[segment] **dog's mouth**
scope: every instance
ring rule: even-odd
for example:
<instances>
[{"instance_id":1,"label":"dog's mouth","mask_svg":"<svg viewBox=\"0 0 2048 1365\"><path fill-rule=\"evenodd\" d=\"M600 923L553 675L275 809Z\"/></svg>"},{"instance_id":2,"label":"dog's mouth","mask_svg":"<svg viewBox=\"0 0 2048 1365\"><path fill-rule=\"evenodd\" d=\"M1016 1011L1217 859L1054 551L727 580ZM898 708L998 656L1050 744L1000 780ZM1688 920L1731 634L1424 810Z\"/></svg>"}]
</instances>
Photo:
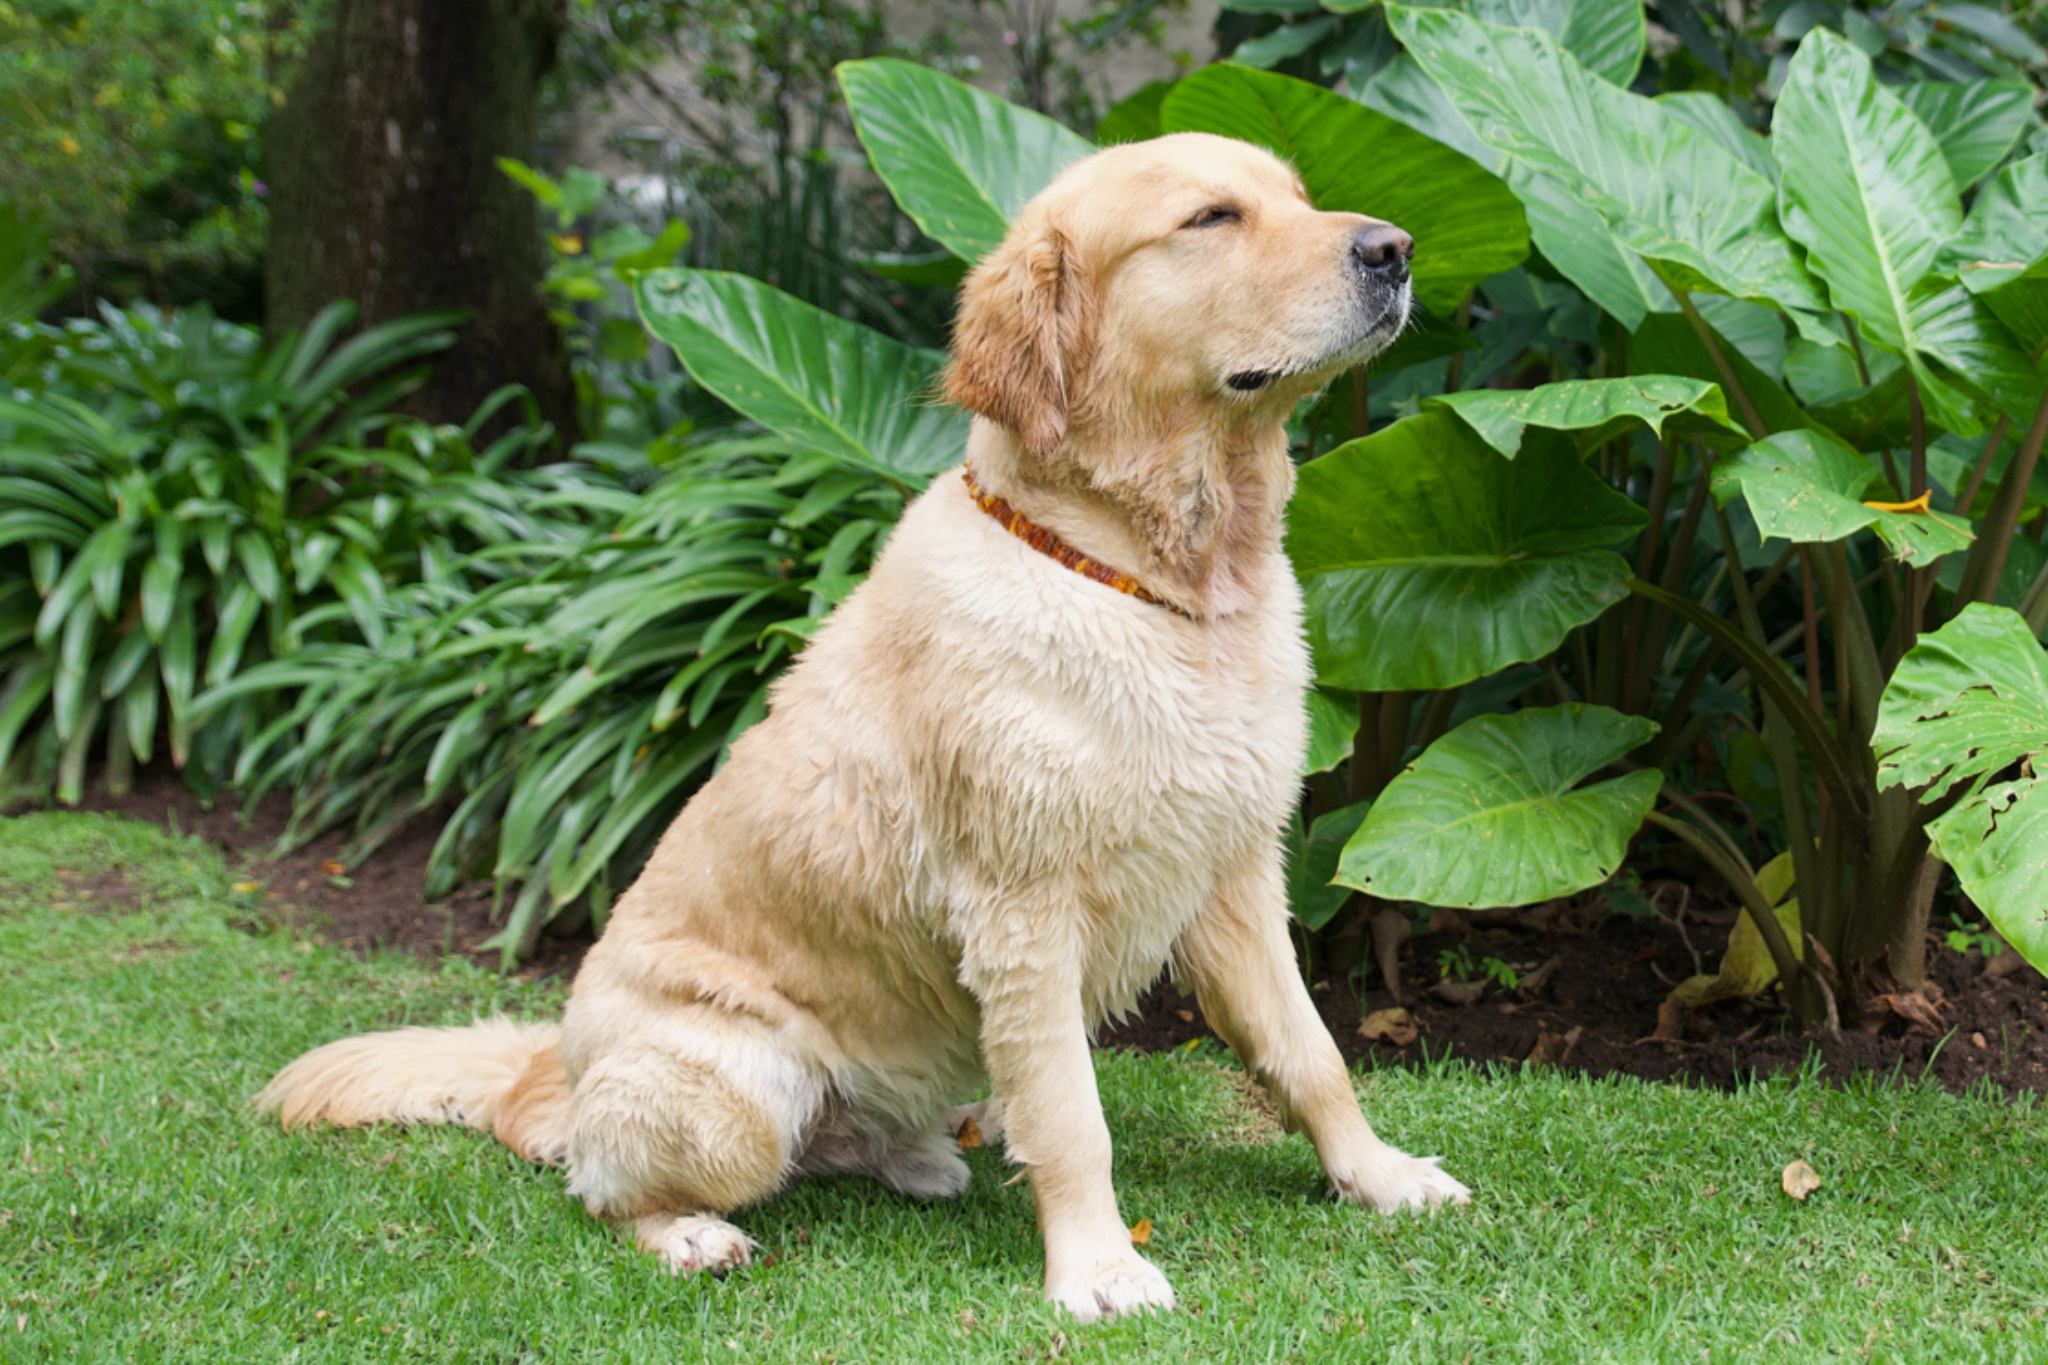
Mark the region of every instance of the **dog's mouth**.
<instances>
[{"instance_id":1,"label":"dog's mouth","mask_svg":"<svg viewBox=\"0 0 2048 1365\"><path fill-rule=\"evenodd\" d=\"M1313 383L1321 383L1336 374L1365 362L1387 348L1406 327L1411 314L1410 290L1404 284L1371 319L1321 355L1301 362L1269 368L1249 369L1229 373L1223 383L1235 393L1254 394L1271 388L1282 380L1314 375Z\"/></svg>"}]
</instances>

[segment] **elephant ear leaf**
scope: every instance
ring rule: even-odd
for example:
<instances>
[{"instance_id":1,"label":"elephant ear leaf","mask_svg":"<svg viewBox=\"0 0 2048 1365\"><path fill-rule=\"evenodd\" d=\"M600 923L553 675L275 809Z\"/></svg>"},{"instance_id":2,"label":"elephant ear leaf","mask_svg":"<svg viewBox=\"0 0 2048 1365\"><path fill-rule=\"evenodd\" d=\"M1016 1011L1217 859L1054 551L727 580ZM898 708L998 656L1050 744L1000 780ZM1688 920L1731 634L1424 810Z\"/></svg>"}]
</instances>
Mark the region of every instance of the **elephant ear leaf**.
<instances>
[{"instance_id":1,"label":"elephant ear leaf","mask_svg":"<svg viewBox=\"0 0 2048 1365\"><path fill-rule=\"evenodd\" d=\"M1449 412L1429 410L1329 453L1305 466L1289 514L1288 551L1303 585L1319 682L1327 686L1366 690L1452 687L1545 654L1626 594L1627 563L1609 547L1641 530L1646 513L1584 466L1571 442L1557 433L1535 429L1519 438L1517 459L1506 460Z\"/></svg>"},{"instance_id":2,"label":"elephant ear leaf","mask_svg":"<svg viewBox=\"0 0 2048 1365\"><path fill-rule=\"evenodd\" d=\"M1943 247L1961 234L1963 218L1955 180L1935 136L1898 99L1880 86L1867 56L1823 27L1808 33L1791 63L1773 121L1773 144L1784 170L1779 192L1785 229L1804 246L1835 307L1857 319L1864 336L1905 359L1924 400L1944 425L1965 434L1980 429L1965 395L1930 368L1926 310L1915 316L1915 287L1927 277Z\"/></svg>"},{"instance_id":3,"label":"elephant ear leaf","mask_svg":"<svg viewBox=\"0 0 2048 1365\"><path fill-rule=\"evenodd\" d=\"M1881 700L1871 746L1879 757L1878 784L1921 788L1923 802L1950 804L1928 827L1935 852L1955 870L1964 891L2012 946L2037 968L2048 967L2048 785L2039 771L2048 761L2048 655L2018 612L1974 603L1942 628L1925 636L1903 657Z\"/></svg>"},{"instance_id":4,"label":"elephant ear leaf","mask_svg":"<svg viewBox=\"0 0 2048 1365\"><path fill-rule=\"evenodd\" d=\"M1586 778L1648 740L1658 728L1653 722L1596 706L1571 704L1476 718L1443 736L1389 784L1343 851L1336 881L1385 898L1467 908L1525 905L1601 884L1619 867L1628 842L1647 815L1662 785L1659 771L1640 771L1581 787Z\"/></svg>"},{"instance_id":5,"label":"elephant ear leaf","mask_svg":"<svg viewBox=\"0 0 2048 1365\"><path fill-rule=\"evenodd\" d=\"M927 235L970 263L998 245L1020 208L1062 170L1095 150L1093 145L1051 119L1009 103L928 68L897 59L880 58L841 64L837 70L859 137L896 201Z\"/></svg>"},{"instance_id":6,"label":"elephant ear leaf","mask_svg":"<svg viewBox=\"0 0 2048 1365\"><path fill-rule=\"evenodd\" d=\"M1503 181L1480 163L1392 117L1299 79L1224 63L1206 68L1176 83L1161 109L1165 132L1201 131L1232 137L1266 147L1295 165L1318 209L1362 213L1396 223L1412 235L1417 245L1413 268L1416 298L1428 308L1449 313L1476 283L1520 263L1528 254L1528 229L1520 202Z\"/></svg>"},{"instance_id":7,"label":"elephant ear leaf","mask_svg":"<svg viewBox=\"0 0 2048 1365\"><path fill-rule=\"evenodd\" d=\"M640 274L635 285L638 307L651 332L674 348L697 382L733 408L795 442L918 487L961 458L968 423L964 413L929 401L944 354L908 347L866 327L831 315L750 277L717 272L665 268Z\"/></svg>"}]
</instances>

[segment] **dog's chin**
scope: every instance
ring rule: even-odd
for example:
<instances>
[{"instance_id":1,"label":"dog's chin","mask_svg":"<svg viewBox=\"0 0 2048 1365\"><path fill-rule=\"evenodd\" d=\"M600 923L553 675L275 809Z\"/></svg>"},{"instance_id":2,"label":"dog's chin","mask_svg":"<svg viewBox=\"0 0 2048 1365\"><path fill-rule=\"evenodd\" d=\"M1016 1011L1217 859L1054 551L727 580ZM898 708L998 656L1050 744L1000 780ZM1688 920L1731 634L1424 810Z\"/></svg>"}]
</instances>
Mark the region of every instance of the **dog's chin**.
<instances>
[{"instance_id":1,"label":"dog's chin","mask_svg":"<svg viewBox=\"0 0 2048 1365\"><path fill-rule=\"evenodd\" d=\"M1388 348L1406 327L1410 315L1411 293L1405 285L1396 297L1317 355L1264 368L1234 371L1224 379L1227 389L1252 399L1278 394L1294 399L1323 386L1346 371L1366 363Z\"/></svg>"}]
</instances>

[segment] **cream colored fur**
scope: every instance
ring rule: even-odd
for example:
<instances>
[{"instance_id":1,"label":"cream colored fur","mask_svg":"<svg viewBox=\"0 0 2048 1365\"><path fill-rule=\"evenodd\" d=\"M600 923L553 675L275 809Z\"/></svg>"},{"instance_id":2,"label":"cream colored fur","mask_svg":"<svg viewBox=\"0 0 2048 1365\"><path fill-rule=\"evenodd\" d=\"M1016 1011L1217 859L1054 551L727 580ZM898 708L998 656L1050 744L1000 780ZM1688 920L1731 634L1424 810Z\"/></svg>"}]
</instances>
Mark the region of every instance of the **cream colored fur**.
<instances>
[{"instance_id":1,"label":"cream colored fur","mask_svg":"<svg viewBox=\"0 0 2048 1365\"><path fill-rule=\"evenodd\" d=\"M1170 1286L1133 1248L1111 1186L1111 1150L1089 1054L1089 1035L1173 962L1212 1024L1310 1138L1341 1197L1388 1212L1465 1199L1462 1184L1377 1139L1297 973L1287 932L1280 832L1297 797L1308 670L1297 587L1279 543L1293 477L1281 424L1301 395L1383 346L1406 320L1407 290L1366 279L1350 257L1358 216L1315 212L1288 167L1244 144L1188 134L1101 153L1060 176L966 283L948 393L977 412L966 453L983 484L1034 520L1185 610L1185 616L1116 592L1033 550L976 507L957 473L944 474L908 510L865 585L843 604L776 688L770 712L675 820L584 963L559 1032L489 1021L468 1030L410 1030L334 1043L290 1065L258 1098L288 1123L442 1120L489 1127L519 1152L566 1164L570 1189L680 1271L744 1263L751 1243L723 1218L807 1172L864 1171L913 1196L952 1196L968 1182L946 1115L988 1081L1002 1098L1009 1157L1028 1168L1046 1247L1046 1294L1083 1319L1174 1304ZM1275 376L1246 393L1227 382L1242 372Z\"/></svg>"}]
</instances>

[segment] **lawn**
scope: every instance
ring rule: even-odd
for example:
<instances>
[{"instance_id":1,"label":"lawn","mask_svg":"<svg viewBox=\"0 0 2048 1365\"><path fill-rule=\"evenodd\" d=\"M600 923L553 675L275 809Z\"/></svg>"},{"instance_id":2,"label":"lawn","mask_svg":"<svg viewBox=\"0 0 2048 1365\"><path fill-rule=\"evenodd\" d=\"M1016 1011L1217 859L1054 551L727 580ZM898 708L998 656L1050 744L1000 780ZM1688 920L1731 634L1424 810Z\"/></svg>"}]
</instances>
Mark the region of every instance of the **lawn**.
<instances>
[{"instance_id":1,"label":"lawn","mask_svg":"<svg viewBox=\"0 0 2048 1365\"><path fill-rule=\"evenodd\" d=\"M270 1071L305 1047L353 1030L556 1009L559 989L497 978L464 964L357 958L286 935L248 932L261 918L213 851L155 829L86 815L34 815L0 826L0 1361L1008 1361L1739 1362L2048 1361L2048 1115L2040 1108L1872 1083L1843 1090L1780 1082L1726 1094L1453 1067L1361 1077L1369 1114L1395 1142L1436 1153L1476 1191L1473 1206L1431 1218L1387 1220L1328 1204L1308 1145L1280 1135L1220 1053L1099 1057L1126 1217L1151 1220L1150 1253L1177 1285L1181 1313L1080 1330L1041 1302L1029 1193L988 1150L971 1154L977 1183L957 1205L921 1206L852 1179L808 1184L741 1219L769 1256L725 1281L671 1279L564 1198L559 1174L527 1167L477 1133L429 1128L283 1135L244 1107ZM1805 1159L1824 1182L1804 1204L1780 1191L1782 1168Z\"/></svg>"}]
</instances>

